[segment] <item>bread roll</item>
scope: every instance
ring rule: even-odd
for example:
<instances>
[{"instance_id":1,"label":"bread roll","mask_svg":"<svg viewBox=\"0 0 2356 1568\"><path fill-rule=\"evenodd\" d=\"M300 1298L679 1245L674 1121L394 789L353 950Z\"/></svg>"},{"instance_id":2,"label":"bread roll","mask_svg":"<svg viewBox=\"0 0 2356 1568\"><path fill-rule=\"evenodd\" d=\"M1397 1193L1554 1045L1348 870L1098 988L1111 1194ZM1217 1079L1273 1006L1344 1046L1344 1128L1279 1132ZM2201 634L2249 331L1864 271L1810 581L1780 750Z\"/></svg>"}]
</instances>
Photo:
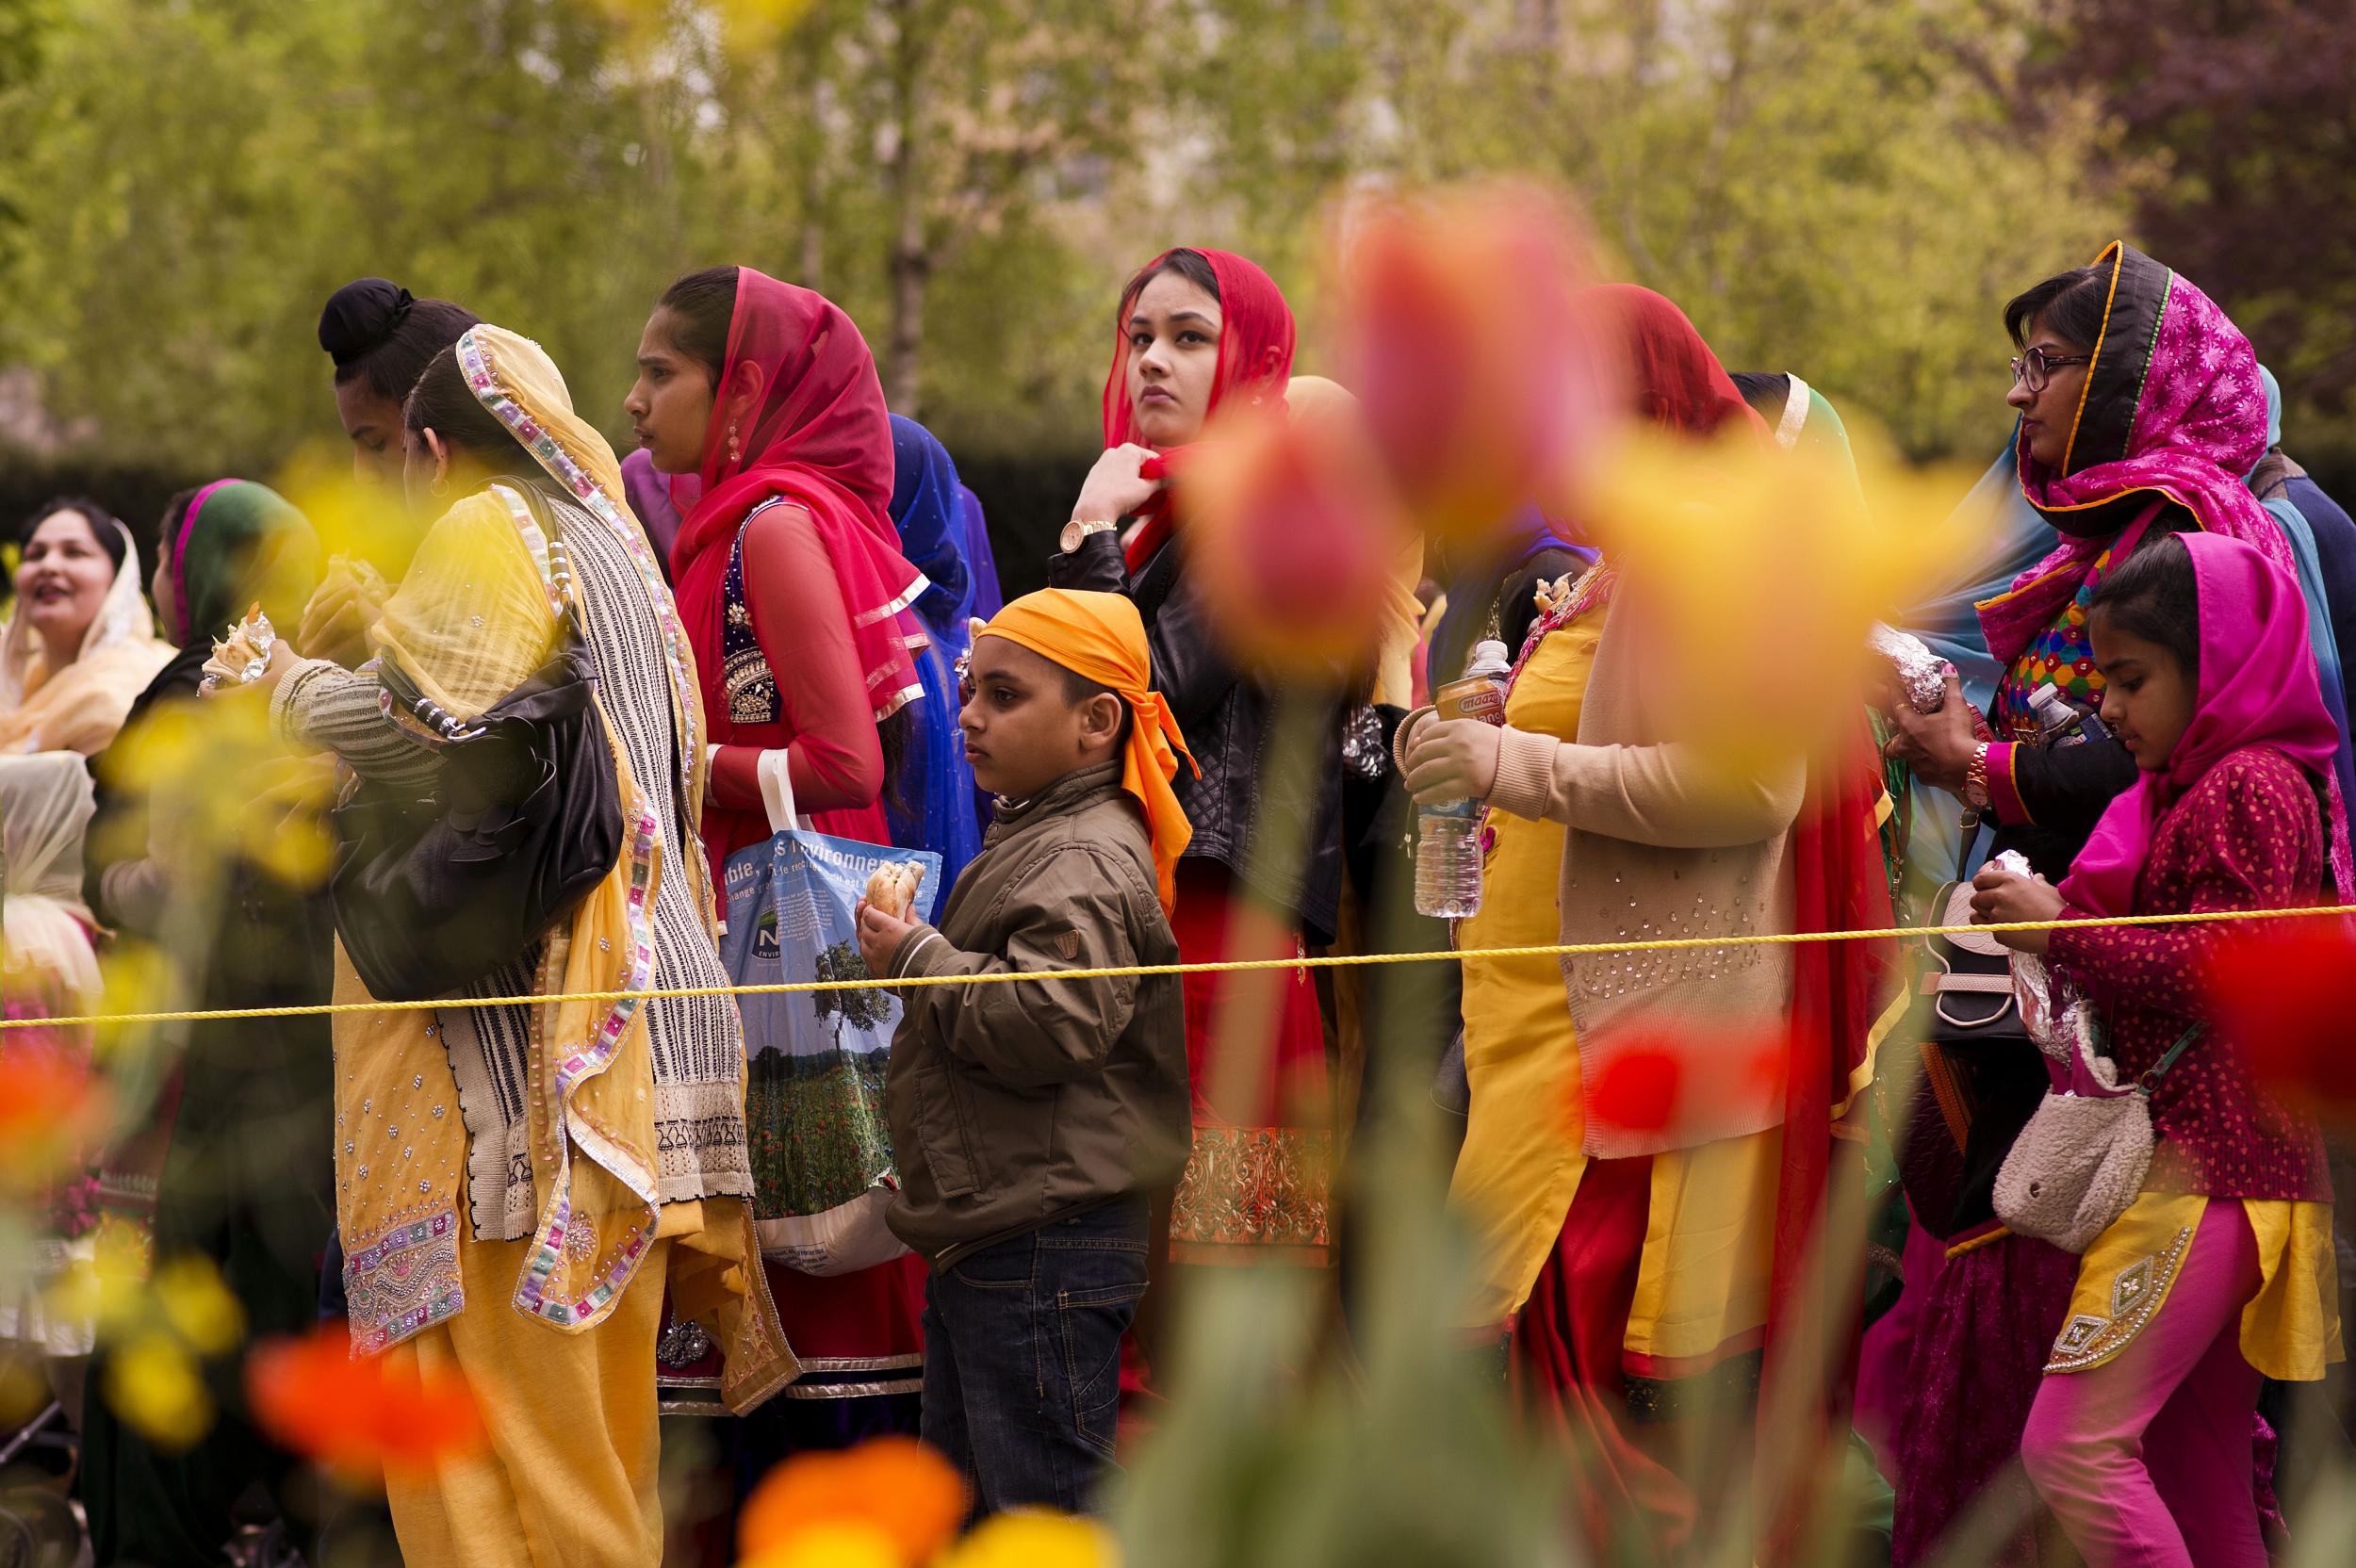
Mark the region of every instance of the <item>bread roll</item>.
<instances>
[{"instance_id":1,"label":"bread roll","mask_svg":"<svg viewBox=\"0 0 2356 1568\"><path fill-rule=\"evenodd\" d=\"M870 906L896 918L905 919L923 879L924 868L920 862L911 861L881 866L872 873L867 885L867 899Z\"/></svg>"}]
</instances>

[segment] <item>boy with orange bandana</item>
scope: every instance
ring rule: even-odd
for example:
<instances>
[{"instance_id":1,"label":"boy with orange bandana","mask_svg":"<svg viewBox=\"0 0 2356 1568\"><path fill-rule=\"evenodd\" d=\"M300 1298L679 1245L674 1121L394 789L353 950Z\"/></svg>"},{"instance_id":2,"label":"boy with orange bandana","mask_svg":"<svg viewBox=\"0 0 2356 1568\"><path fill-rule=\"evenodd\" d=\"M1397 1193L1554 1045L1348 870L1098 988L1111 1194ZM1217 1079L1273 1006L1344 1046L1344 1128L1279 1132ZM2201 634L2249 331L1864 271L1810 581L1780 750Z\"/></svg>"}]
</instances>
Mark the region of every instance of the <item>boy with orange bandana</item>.
<instances>
[{"instance_id":1,"label":"boy with orange bandana","mask_svg":"<svg viewBox=\"0 0 2356 1568\"><path fill-rule=\"evenodd\" d=\"M871 972L892 976L975 976L1018 972L1039 979L908 988L888 1073L888 1110L902 1186L888 1216L892 1231L929 1261L922 1435L963 1468L982 1514L1027 1505L1080 1511L1113 1453L1122 1337L1147 1287L1148 1193L1173 1185L1188 1159L1192 1113L1178 976L1058 977L1057 972L1175 962L1171 870L1191 831L1170 788L1185 741L1150 683L1149 654L1139 613L1124 596L1049 589L1009 603L975 636L959 722L977 783L999 796L983 852L960 874L936 928L861 905L859 939Z\"/></svg>"}]
</instances>

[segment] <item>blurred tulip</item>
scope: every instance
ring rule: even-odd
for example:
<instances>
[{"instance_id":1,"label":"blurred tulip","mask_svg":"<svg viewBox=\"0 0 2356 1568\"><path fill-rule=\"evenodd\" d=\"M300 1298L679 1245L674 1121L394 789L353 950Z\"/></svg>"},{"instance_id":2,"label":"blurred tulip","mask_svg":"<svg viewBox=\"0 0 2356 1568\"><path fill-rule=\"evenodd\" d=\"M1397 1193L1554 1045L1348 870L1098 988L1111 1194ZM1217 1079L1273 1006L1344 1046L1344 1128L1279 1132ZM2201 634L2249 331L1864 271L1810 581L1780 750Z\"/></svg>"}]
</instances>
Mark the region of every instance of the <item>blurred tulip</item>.
<instances>
[{"instance_id":1,"label":"blurred tulip","mask_svg":"<svg viewBox=\"0 0 2356 1568\"><path fill-rule=\"evenodd\" d=\"M927 1563L955 1534L967 1511L964 1481L945 1458L914 1439L895 1436L874 1439L847 1451L798 1453L767 1473L746 1499L739 1519L740 1554L746 1562L771 1563L773 1556L816 1527L863 1527L882 1533L892 1543L903 1568Z\"/></svg>"},{"instance_id":2,"label":"blurred tulip","mask_svg":"<svg viewBox=\"0 0 2356 1568\"><path fill-rule=\"evenodd\" d=\"M1970 487L1964 476L1907 469L1868 429L1854 426L1855 471L1838 450L1804 444L1787 452L1751 429L1737 426L1707 444L1645 428L1628 430L1589 468L1578 507L1586 527L1623 571L1617 615L1642 617L1645 641L1642 674L1656 730L1685 737L1723 767L1734 787L1810 752L1855 714L1872 669L1865 640L1872 623L1913 599L1950 562L1972 558L1990 517L1954 508L1954 498Z\"/></svg>"},{"instance_id":3,"label":"blurred tulip","mask_svg":"<svg viewBox=\"0 0 2356 1568\"><path fill-rule=\"evenodd\" d=\"M1400 561L1416 543L1386 485L1362 425L1353 417L1281 418L1245 408L1220 417L1189 464L1177 496L1185 511L1192 571L1201 587L1215 634L1238 660L1284 667L1333 665L1365 667L1373 657Z\"/></svg>"},{"instance_id":4,"label":"blurred tulip","mask_svg":"<svg viewBox=\"0 0 2356 1568\"><path fill-rule=\"evenodd\" d=\"M1094 1521L1043 1511L1024 1510L999 1514L988 1519L941 1559L937 1568L1117 1568L1121 1559L1111 1532Z\"/></svg>"},{"instance_id":5,"label":"blurred tulip","mask_svg":"<svg viewBox=\"0 0 2356 1568\"><path fill-rule=\"evenodd\" d=\"M1591 1080L1582 1083L1565 1109L1574 1127L1590 1116L1599 1127L1619 1134L1649 1136L1688 1129L1706 1138L1727 1119L1762 1104L1781 1104L1792 1055L1789 1041L1780 1028L1755 1034L1722 1026L1651 1029L1622 1023L1628 1034L1607 1054Z\"/></svg>"},{"instance_id":6,"label":"blurred tulip","mask_svg":"<svg viewBox=\"0 0 2356 1568\"><path fill-rule=\"evenodd\" d=\"M273 487L310 520L317 533L322 561L340 556L367 562L384 578L399 580L431 518L412 512L400 489L356 476L347 452L322 444L303 449L270 481ZM295 626L279 629L291 635Z\"/></svg>"},{"instance_id":7,"label":"blurred tulip","mask_svg":"<svg viewBox=\"0 0 2356 1568\"><path fill-rule=\"evenodd\" d=\"M1446 539L1473 541L1530 503L1562 498L1613 399L1578 296L1594 276L1585 240L1564 202L1533 185L1464 187L1416 198L1385 198L1348 213L1336 271L1338 378L1363 399L1368 426L1409 510L1426 529Z\"/></svg>"},{"instance_id":8,"label":"blurred tulip","mask_svg":"<svg viewBox=\"0 0 2356 1568\"><path fill-rule=\"evenodd\" d=\"M34 1030L0 1036L0 1183L20 1193L41 1185L76 1161L106 1126L106 1100L103 1087L93 1083L85 1068L53 1051L28 1048Z\"/></svg>"},{"instance_id":9,"label":"blurred tulip","mask_svg":"<svg viewBox=\"0 0 2356 1568\"><path fill-rule=\"evenodd\" d=\"M712 8L724 27L724 38L730 48L739 51L766 47L801 20L810 8L811 0L714 0ZM643 46L658 45L676 20L670 0L583 0L614 20Z\"/></svg>"},{"instance_id":10,"label":"blurred tulip","mask_svg":"<svg viewBox=\"0 0 2356 1568\"><path fill-rule=\"evenodd\" d=\"M257 1423L279 1443L352 1479L367 1479L384 1470L424 1472L443 1461L479 1450L485 1439L471 1391L452 1373L419 1374L411 1359L352 1355L345 1325L334 1322L299 1340L280 1340L260 1346L248 1357L246 1388Z\"/></svg>"},{"instance_id":11,"label":"blurred tulip","mask_svg":"<svg viewBox=\"0 0 2356 1568\"><path fill-rule=\"evenodd\" d=\"M196 1359L176 1336L159 1330L144 1331L111 1351L105 1361L103 1394L116 1414L153 1442L171 1450L189 1447L210 1429L215 1415L213 1401L199 1373Z\"/></svg>"},{"instance_id":12,"label":"blurred tulip","mask_svg":"<svg viewBox=\"0 0 2356 1568\"><path fill-rule=\"evenodd\" d=\"M2345 921L2336 917L2313 920L2267 920L2229 935L2214 950L2207 977L2208 990L2217 1020L2243 1054L2253 1079L2281 1100L2348 1127L2356 1127L2356 1054L2347 1051L2348 1020L2356 1013L2356 937Z\"/></svg>"},{"instance_id":13,"label":"blurred tulip","mask_svg":"<svg viewBox=\"0 0 2356 1568\"><path fill-rule=\"evenodd\" d=\"M155 1272L153 1289L155 1300L172 1329L198 1352L208 1357L224 1355L241 1343L246 1330L243 1308L208 1258L191 1253L172 1260Z\"/></svg>"},{"instance_id":14,"label":"blurred tulip","mask_svg":"<svg viewBox=\"0 0 2356 1568\"><path fill-rule=\"evenodd\" d=\"M780 1544L740 1560L740 1568L908 1568L892 1533L876 1525L860 1521L828 1520L815 1523L794 1533Z\"/></svg>"}]
</instances>

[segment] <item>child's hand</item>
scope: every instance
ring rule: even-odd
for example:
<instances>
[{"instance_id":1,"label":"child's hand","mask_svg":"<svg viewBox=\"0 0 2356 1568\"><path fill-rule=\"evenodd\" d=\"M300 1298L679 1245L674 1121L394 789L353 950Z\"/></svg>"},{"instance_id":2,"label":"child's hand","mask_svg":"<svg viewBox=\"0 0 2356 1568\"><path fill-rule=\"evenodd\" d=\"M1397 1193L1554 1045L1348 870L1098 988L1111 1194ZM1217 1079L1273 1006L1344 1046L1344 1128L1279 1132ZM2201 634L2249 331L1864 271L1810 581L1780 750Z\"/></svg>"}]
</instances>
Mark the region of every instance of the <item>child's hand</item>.
<instances>
[{"instance_id":1,"label":"child's hand","mask_svg":"<svg viewBox=\"0 0 2356 1568\"><path fill-rule=\"evenodd\" d=\"M916 923L883 911L862 898L856 907L857 938L859 950L871 976L886 977L892 960L908 936L916 929Z\"/></svg>"},{"instance_id":2,"label":"child's hand","mask_svg":"<svg viewBox=\"0 0 2356 1568\"><path fill-rule=\"evenodd\" d=\"M2026 877L1995 866L1984 867L1974 879L1972 906L1974 923L1990 924L2061 919L2067 907L2060 893L2041 876ZM1993 932L1997 941L2019 952L2041 955L2048 950L2050 931Z\"/></svg>"}]
</instances>

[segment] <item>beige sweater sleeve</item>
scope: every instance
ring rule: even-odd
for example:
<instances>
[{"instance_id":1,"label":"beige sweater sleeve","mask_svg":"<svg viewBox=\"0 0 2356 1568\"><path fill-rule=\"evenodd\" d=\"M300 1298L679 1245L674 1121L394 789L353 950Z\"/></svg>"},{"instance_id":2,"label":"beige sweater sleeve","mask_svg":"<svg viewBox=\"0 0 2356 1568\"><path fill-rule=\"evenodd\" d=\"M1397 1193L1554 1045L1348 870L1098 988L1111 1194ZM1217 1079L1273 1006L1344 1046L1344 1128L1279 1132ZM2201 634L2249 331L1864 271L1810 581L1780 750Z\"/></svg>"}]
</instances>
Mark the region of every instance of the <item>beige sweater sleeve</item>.
<instances>
[{"instance_id":1,"label":"beige sweater sleeve","mask_svg":"<svg viewBox=\"0 0 2356 1568\"><path fill-rule=\"evenodd\" d=\"M1579 744L1507 727L1500 732L1497 770L1487 804L1529 820L1557 820L1579 830L1665 848L1710 849L1763 841L1783 832L1794 823L1805 796L1806 762L1798 757L1770 772L1733 776L1688 744Z\"/></svg>"}]
</instances>

